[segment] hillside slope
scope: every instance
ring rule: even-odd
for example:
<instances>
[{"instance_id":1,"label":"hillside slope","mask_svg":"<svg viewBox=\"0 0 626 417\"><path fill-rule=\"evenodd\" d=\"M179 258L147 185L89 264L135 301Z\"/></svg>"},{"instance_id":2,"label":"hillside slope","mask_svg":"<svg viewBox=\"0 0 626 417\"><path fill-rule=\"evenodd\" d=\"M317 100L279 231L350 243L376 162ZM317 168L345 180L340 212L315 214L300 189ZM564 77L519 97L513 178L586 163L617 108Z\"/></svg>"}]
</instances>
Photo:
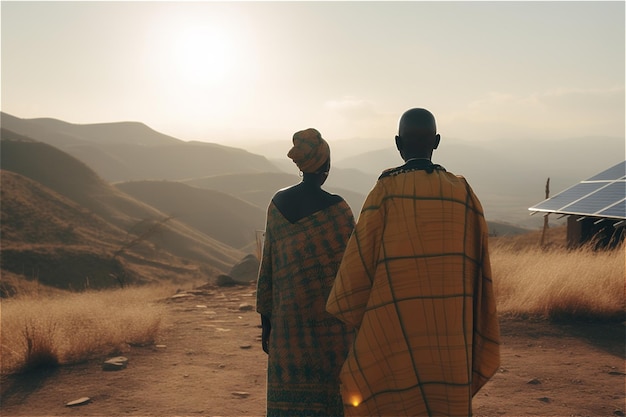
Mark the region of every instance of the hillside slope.
<instances>
[{"instance_id":1,"label":"hillside slope","mask_svg":"<svg viewBox=\"0 0 626 417\"><path fill-rule=\"evenodd\" d=\"M222 192L194 187L180 182L168 181L135 181L114 184L117 188L138 200L142 201L204 233L235 248L244 248L255 241L255 230L263 229L265 221L265 211L258 207L231 195Z\"/></svg>"},{"instance_id":2,"label":"hillside slope","mask_svg":"<svg viewBox=\"0 0 626 417\"><path fill-rule=\"evenodd\" d=\"M2 295L11 294L12 279L23 278L48 286L65 289L104 288L121 284L144 283L165 280L175 282L183 282L204 277L206 273L200 266L191 264L145 241L139 241L132 245L128 244L134 237L123 230L114 226L80 205L33 180L11 171L0 170L0 201L2 247L0 253L0 264L3 278Z\"/></svg>"},{"instance_id":3,"label":"hillside slope","mask_svg":"<svg viewBox=\"0 0 626 417\"><path fill-rule=\"evenodd\" d=\"M1 168L18 173L36 181L58 193L127 233L138 235L159 223L158 231L147 238L149 242L175 255L220 271L228 271L230 267L243 257L243 253L174 219L168 219L167 215L148 205L136 200L105 182L83 163L48 144L2 139Z\"/></svg>"}]
</instances>

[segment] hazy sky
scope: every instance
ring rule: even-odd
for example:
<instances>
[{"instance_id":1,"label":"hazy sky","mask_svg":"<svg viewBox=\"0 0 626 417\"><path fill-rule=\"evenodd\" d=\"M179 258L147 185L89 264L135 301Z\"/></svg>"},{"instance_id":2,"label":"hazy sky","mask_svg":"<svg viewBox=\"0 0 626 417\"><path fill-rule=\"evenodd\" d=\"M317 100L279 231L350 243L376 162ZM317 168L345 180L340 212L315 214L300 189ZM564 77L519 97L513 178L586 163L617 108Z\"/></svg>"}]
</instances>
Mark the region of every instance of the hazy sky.
<instances>
[{"instance_id":1,"label":"hazy sky","mask_svg":"<svg viewBox=\"0 0 626 417\"><path fill-rule=\"evenodd\" d=\"M202 2L1 2L1 109L20 118L54 117L76 124L138 120L159 131L186 140L202 140L233 144L245 139L289 140L294 131L315 126L329 139L394 137L398 116L410 107L426 107L436 115L441 135L470 140L517 138L562 138L592 135L625 136L625 1L600 2Z\"/></svg>"}]
</instances>

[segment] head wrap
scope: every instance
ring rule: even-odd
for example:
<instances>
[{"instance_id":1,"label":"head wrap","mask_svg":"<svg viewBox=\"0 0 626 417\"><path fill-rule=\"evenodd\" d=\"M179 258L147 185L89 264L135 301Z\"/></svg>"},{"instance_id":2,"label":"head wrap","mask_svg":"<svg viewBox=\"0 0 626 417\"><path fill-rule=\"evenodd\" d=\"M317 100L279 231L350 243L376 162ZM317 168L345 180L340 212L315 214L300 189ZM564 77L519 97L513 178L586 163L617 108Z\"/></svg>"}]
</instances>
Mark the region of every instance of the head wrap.
<instances>
[{"instance_id":1,"label":"head wrap","mask_svg":"<svg viewBox=\"0 0 626 417\"><path fill-rule=\"evenodd\" d=\"M316 129L310 128L295 133L293 136L293 146L287 154L303 173L313 173L327 162L330 156L330 151L328 143L322 138L320 133Z\"/></svg>"}]
</instances>

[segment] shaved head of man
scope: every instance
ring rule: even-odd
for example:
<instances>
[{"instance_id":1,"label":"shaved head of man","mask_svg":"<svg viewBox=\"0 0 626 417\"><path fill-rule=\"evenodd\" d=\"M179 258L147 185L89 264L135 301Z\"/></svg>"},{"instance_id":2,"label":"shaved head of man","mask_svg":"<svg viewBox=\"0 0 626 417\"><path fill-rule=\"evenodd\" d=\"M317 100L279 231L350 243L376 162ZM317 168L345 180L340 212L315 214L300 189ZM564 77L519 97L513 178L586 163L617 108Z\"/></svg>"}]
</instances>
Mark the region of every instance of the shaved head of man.
<instances>
[{"instance_id":1,"label":"shaved head of man","mask_svg":"<svg viewBox=\"0 0 626 417\"><path fill-rule=\"evenodd\" d=\"M437 132L435 117L428 110L421 108L414 108L405 112L401 117L399 123L398 135L395 138L397 148L405 161L416 158L427 159L431 159L433 151L438 147L440 140L440 136Z\"/></svg>"}]
</instances>

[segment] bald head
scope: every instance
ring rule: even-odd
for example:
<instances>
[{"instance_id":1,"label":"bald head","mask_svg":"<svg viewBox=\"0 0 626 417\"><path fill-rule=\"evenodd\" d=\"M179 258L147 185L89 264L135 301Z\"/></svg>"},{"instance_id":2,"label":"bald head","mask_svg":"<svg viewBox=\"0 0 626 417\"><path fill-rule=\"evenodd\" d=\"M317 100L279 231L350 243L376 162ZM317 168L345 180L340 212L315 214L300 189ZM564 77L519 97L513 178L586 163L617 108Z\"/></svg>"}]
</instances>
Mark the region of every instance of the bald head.
<instances>
[{"instance_id":1,"label":"bald head","mask_svg":"<svg viewBox=\"0 0 626 417\"><path fill-rule=\"evenodd\" d=\"M428 110L420 108L414 108L405 112L401 117L399 123L399 135L401 136L408 131L413 131L418 130L436 135L436 124L434 116Z\"/></svg>"},{"instance_id":2,"label":"bald head","mask_svg":"<svg viewBox=\"0 0 626 417\"><path fill-rule=\"evenodd\" d=\"M412 158L431 158L433 150L437 148L439 144L440 137L437 133L436 122L434 116L428 110L421 108L414 108L405 112L401 117L399 122L398 135L396 138L396 144L399 151L405 161Z\"/></svg>"}]
</instances>

